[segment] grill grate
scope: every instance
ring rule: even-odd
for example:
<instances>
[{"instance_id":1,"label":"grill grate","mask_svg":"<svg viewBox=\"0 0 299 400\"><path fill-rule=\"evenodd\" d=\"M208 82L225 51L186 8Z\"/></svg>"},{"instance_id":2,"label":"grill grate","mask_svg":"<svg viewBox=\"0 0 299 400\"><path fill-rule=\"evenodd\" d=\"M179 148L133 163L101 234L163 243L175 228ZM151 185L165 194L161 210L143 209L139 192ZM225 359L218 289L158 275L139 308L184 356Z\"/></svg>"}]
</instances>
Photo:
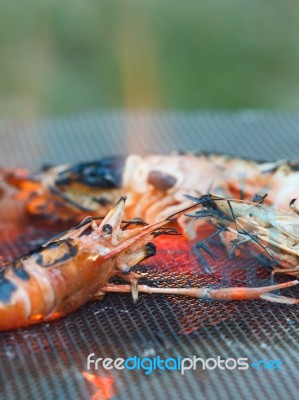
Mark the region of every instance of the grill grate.
<instances>
[{"instance_id":1,"label":"grill grate","mask_svg":"<svg viewBox=\"0 0 299 400\"><path fill-rule=\"evenodd\" d=\"M283 371L231 370L207 370L187 371L183 377L176 371L155 371L147 377L140 371L91 371L101 377L113 377L117 399L134 398L217 398L221 399L242 398L296 399L297 381L295 366L298 362L298 307L267 303L262 301L246 302L209 302L180 297L157 295L141 295L136 307L129 295L109 294L104 300L87 304L75 313L55 322L0 334L0 398L11 399L46 399L71 398L86 399L97 394L101 399L99 387L87 381L81 374L86 368L86 356L93 351L98 357L125 358L135 355L140 357L159 355L164 358L177 356L210 358L219 355L223 358L247 357L253 361L261 359L280 359L283 363ZM299 115L243 112L234 114L218 113L191 114L159 113L125 114L118 112L88 114L67 119L41 121L19 125L3 122L0 131L2 146L0 152L2 165L23 165L37 169L39 164L92 159L105 153L118 153L127 142L126 138L120 135L123 129L131 137L137 132L148 132L141 150L156 151L158 143L162 152L172 148L171 138L175 138L175 147L183 149L198 149L224 151L250 157L275 158L294 158L299 126ZM247 259L229 261L223 248L219 245L213 248L219 258L211 262L213 274L208 276L199 265L186 242L177 237L160 237L158 247L159 251L156 257L145 261L142 271L149 271L144 283L154 286L223 286L249 284L253 286L269 283L270 271ZM19 254L28 250L37 239L50 237L53 232L40 226L34 230L28 229L21 240L13 243L1 241L0 254L6 256ZM298 290L294 288L283 292L286 296L299 296ZM286 281L289 277L279 276L276 281ZM31 137L28 144L24 137ZM137 151L135 142L132 151Z\"/></svg>"}]
</instances>

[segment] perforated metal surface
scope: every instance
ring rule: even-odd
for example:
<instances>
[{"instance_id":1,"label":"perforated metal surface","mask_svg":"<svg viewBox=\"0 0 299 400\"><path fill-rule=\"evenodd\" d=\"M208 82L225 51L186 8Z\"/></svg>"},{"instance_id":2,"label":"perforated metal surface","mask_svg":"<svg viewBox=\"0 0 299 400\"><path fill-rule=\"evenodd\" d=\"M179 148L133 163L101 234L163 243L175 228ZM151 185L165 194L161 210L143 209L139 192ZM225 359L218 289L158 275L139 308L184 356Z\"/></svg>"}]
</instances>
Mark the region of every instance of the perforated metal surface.
<instances>
[{"instance_id":1,"label":"perforated metal surface","mask_svg":"<svg viewBox=\"0 0 299 400\"><path fill-rule=\"evenodd\" d=\"M12 332L0 334L0 398L11 399L27 398L38 399L76 398L87 399L96 393L101 399L99 387L86 380L81 373L86 370L86 356L93 351L98 357L125 358L133 356L189 357L216 358L232 358L247 357L250 361L278 359L282 362L282 371L232 370L207 370L187 371L183 377L176 371L155 371L146 377L142 371L111 370L109 374L114 380L115 398L178 398L192 399L204 397L210 399L254 398L289 399L296 398L298 383L296 367L298 363L298 308L259 301L251 302L213 302L159 295L142 295L135 307L129 295L111 295L100 302L89 303L73 314L58 321ZM223 152L248 157L266 159L297 158L299 121L299 115L254 112L186 114L180 113L154 113L126 114L118 112L88 114L55 120L21 123L2 122L0 126L0 161L2 166L26 166L37 170L41 164L94 159L104 154L119 153L182 150L201 150ZM145 283L155 286L223 286L247 284L254 286L269 283L269 271L249 259L228 261L224 250L220 247L214 247L219 259L212 263L213 275L206 275L194 257L188 244L180 238L161 238L158 244L160 250L156 257L148 260L144 268L150 272ZM36 239L45 238L52 233L39 227L40 231L28 229L22 243L2 243L1 254L6 256L24 252ZM90 371L101 377L108 376L108 370ZM299 297L298 290L292 289L283 294ZM281 282L290 279L280 276Z\"/></svg>"}]
</instances>

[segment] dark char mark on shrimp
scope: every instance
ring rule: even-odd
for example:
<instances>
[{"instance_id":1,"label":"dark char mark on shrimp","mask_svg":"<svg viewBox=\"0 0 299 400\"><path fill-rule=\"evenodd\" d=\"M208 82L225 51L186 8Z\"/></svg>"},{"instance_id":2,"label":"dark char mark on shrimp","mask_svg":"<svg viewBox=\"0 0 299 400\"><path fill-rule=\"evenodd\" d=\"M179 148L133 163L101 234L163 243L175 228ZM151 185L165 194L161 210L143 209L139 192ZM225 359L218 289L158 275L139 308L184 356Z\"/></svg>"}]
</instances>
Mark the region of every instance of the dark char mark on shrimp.
<instances>
[{"instance_id":1,"label":"dark char mark on shrimp","mask_svg":"<svg viewBox=\"0 0 299 400\"><path fill-rule=\"evenodd\" d=\"M10 300L14 291L17 289L17 286L12 282L4 276L4 271L2 272L1 270L0 275L0 301L3 303L8 303Z\"/></svg>"},{"instance_id":2,"label":"dark char mark on shrimp","mask_svg":"<svg viewBox=\"0 0 299 400\"><path fill-rule=\"evenodd\" d=\"M20 279L25 280L29 280L30 277L28 273L25 271L24 266L21 260L19 259L14 262L12 267L13 267L14 274L18 276Z\"/></svg>"},{"instance_id":3,"label":"dark char mark on shrimp","mask_svg":"<svg viewBox=\"0 0 299 400\"><path fill-rule=\"evenodd\" d=\"M175 177L169 174L156 170L152 170L149 174L147 179L149 184L150 184L156 189L162 191L166 191L173 187L176 184L177 180Z\"/></svg>"},{"instance_id":4,"label":"dark char mark on shrimp","mask_svg":"<svg viewBox=\"0 0 299 400\"><path fill-rule=\"evenodd\" d=\"M72 239L62 239L64 240L59 240L55 242L51 242L45 246L41 246L31 251L22 257L19 261L20 262L23 260L30 258L35 257L34 261L40 266L44 268L47 268L52 266L66 261L72 258L77 254L78 250L77 246L72 243Z\"/></svg>"},{"instance_id":5,"label":"dark char mark on shrimp","mask_svg":"<svg viewBox=\"0 0 299 400\"><path fill-rule=\"evenodd\" d=\"M73 182L78 182L86 184L88 186L100 188L117 188L122 186L122 178L126 156L108 156L100 159L100 160L92 162L84 162L76 164L58 174L58 177L55 183L59 186L67 185Z\"/></svg>"}]
</instances>

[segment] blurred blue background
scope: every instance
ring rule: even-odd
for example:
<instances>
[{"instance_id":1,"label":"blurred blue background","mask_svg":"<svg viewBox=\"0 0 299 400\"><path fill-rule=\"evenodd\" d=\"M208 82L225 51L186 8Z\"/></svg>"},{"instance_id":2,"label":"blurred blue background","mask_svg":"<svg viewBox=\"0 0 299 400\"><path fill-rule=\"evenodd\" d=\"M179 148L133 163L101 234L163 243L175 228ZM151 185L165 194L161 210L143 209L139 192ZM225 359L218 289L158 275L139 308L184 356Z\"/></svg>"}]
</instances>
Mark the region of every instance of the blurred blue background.
<instances>
[{"instance_id":1,"label":"blurred blue background","mask_svg":"<svg viewBox=\"0 0 299 400\"><path fill-rule=\"evenodd\" d=\"M241 0L148 0L86 0L50 0L12 0L0 3L0 116L23 116L58 115L101 108L148 109L177 109L181 110L259 108L299 110L299 3L294 0L253 0L245 2Z\"/></svg>"}]
</instances>

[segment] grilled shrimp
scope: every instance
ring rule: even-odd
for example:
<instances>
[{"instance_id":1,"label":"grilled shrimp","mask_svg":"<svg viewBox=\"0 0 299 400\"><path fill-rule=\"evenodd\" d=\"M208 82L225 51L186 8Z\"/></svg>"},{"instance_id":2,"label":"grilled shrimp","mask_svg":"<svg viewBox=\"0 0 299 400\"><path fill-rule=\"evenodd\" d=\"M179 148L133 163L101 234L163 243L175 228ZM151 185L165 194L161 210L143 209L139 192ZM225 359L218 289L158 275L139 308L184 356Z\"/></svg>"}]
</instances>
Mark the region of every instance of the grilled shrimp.
<instances>
[{"instance_id":1,"label":"grilled shrimp","mask_svg":"<svg viewBox=\"0 0 299 400\"><path fill-rule=\"evenodd\" d=\"M172 229L162 227L172 219L165 219L156 223L132 229L126 229L130 223L143 223L138 220L122 222L125 210L125 197L122 197L115 206L98 225L97 219L91 218L86 219L78 226L54 238L47 243L14 261L6 263L4 270L0 274L0 331L10 330L45 321L53 320L66 315L78 308L89 300L102 298L108 292L132 293L133 300L137 300L138 292L174 294L206 299L225 300L263 299L272 300L266 296L271 291L297 285L299 281L294 281L266 287L254 288L239 287L219 289L203 288L154 288L144 285L138 285L138 280L141 276L131 271L132 267L146 258L155 255L155 247L150 241L162 233L173 233ZM115 285L109 284L109 279L118 276L131 283L129 285Z\"/></svg>"},{"instance_id":2,"label":"grilled shrimp","mask_svg":"<svg viewBox=\"0 0 299 400\"><path fill-rule=\"evenodd\" d=\"M137 155L106 157L94 162L81 163L72 165L66 165L50 168L40 174L32 175L22 170L16 170L6 173L7 181L21 190L22 197L28 194L27 211L32 215L42 215L50 218L65 219L81 219L87 215L105 215L109 208L120 195L126 195L128 199L126 210L126 218L132 218L138 216L151 223L192 204L183 194L195 195L202 194L212 191L217 195L233 198L243 197L250 200L256 193L262 194L269 193L267 201L277 207L286 209L288 201L295 197L299 187L299 174L296 170L296 164L279 162L275 163L261 163L221 155L189 154L158 155L142 156ZM182 216L180 221L186 222ZM289 188L284 188L286 183Z\"/></svg>"},{"instance_id":3,"label":"grilled shrimp","mask_svg":"<svg viewBox=\"0 0 299 400\"><path fill-rule=\"evenodd\" d=\"M289 212L280 211L263 203L266 196L261 197L255 202L240 200L225 199L221 197L208 194L197 198L189 198L202 205L202 209L197 211L193 214L188 215L197 219L204 219L216 227L217 229L213 236L219 234L223 242L227 247L230 257L236 254L241 257L256 257L274 268L274 272L280 272L289 274L299 278L299 218L298 211L295 206L295 200L291 201ZM207 246L208 238L203 241L198 243L198 247L210 252L210 250Z\"/></svg>"},{"instance_id":4,"label":"grilled shrimp","mask_svg":"<svg viewBox=\"0 0 299 400\"><path fill-rule=\"evenodd\" d=\"M168 221L162 221L150 226L139 227L129 230L120 228L124 212L125 197L122 197L117 204L98 225L95 219L88 218L75 228L55 238L49 242L12 262L8 262L0 275L0 330L7 330L58 318L76 309L92 298L101 287L107 286L109 279L118 274L125 276L135 264L155 254L155 246L149 241L162 232L161 227Z\"/></svg>"},{"instance_id":5,"label":"grilled shrimp","mask_svg":"<svg viewBox=\"0 0 299 400\"><path fill-rule=\"evenodd\" d=\"M192 220L179 211L193 205L192 199L211 191L226 204L225 199L239 199L233 202L246 209L244 200L252 202L256 210L266 210L266 206L271 206L272 213L289 226L297 225L297 217L294 212L289 213L289 202L299 195L299 163L280 161L273 163L263 163L221 155L191 154L182 154L141 156L137 155L105 157L97 161L49 168L39 175L30 175L27 171L21 170L5 171L6 181L20 190L18 196L26 199L28 215L36 215L58 220L80 220L88 215L97 216L104 216L120 194L128 197L125 218L129 219L138 216L150 223L178 213L177 220L183 231L190 239L195 239L196 233ZM270 227L271 221L256 219L256 229L252 228L252 238L239 232L232 233L232 227L221 232L222 241L226 243L230 257L233 253L262 258L265 254L278 272L280 263L284 272L292 274L294 267L296 276L297 259L290 246L286 252L281 241L291 243L291 235L286 231L283 237L278 235L279 229L275 224ZM268 249L265 243L266 239L261 234L263 224L267 224L268 234L279 236L274 250L272 250L273 244ZM257 198L263 198L263 205L256 205ZM254 239L257 234L263 237L262 243ZM275 253L279 251L279 258ZM233 237L234 233L239 238Z\"/></svg>"}]
</instances>

